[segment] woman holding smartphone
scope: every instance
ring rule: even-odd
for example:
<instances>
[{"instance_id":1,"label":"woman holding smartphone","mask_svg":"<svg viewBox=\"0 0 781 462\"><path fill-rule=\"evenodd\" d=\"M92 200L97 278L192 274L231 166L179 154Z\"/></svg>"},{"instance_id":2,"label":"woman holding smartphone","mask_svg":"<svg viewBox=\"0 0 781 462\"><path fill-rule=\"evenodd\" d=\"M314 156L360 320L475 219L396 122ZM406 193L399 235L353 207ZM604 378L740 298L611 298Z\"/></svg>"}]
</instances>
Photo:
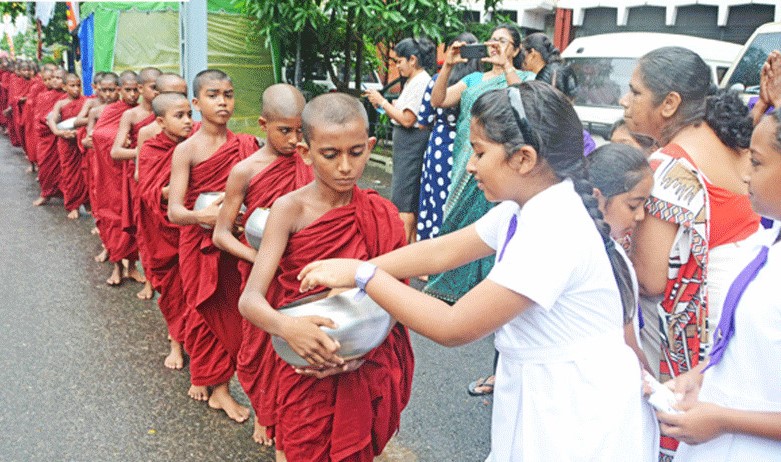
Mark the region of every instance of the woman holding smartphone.
<instances>
[{"instance_id":1,"label":"woman holding smartphone","mask_svg":"<svg viewBox=\"0 0 781 462\"><path fill-rule=\"evenodd\" d=\"M427 127L423 127L418 123L417 116L425 91L431 78L427 70L435 66L435 48L433 43L425 38L405 38L394 47L391 57L401 77L407 78L398 99L392 104L375 90L367 90L364 94L375 107L384 110L393 123L393 166L391 192L391 200L398 209L405 228L408 243L415 241L421 173L424 155L431 130Z\"/></svg>"},{"instance_id":2,"label":"woman holding smartphone","mask_svg":"<svg viewBox=\"0 0 781 462\"><path fill-rule=\"evenodd\" d=\"M444 63L432 91L431 102L434 107L447 108L461 106L453 149L453 161L450 190L444 208L444 219L439 235L447 234L468 226L484 215L492 206L484 198L471 174L466 171L467 162L473 153L469 141L471 107L480 95L490 90L501 88L533 79L535 74L520 70L523 61L520 32L513 24L501 24L494 29L486 44L488 56L482 58L482 62L492 65L488 72L473 72L454 84L448 86L448 79L455 65L469 61L460 54L464 42L454 42L447 51ZM485 258L448 272L431 276L425 292L450 303L456 301L485 277L493 265L492 258Z\"/></svg>"}]
</instances>

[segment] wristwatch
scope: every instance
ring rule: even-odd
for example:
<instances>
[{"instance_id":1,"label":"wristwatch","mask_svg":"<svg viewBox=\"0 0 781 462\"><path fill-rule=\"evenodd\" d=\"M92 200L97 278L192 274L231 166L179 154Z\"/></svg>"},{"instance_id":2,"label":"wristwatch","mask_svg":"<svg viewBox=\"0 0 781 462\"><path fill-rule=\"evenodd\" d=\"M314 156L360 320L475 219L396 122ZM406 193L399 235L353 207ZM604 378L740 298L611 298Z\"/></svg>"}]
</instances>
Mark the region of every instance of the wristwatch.
<instances>
[{"instance_id":1,"label":"wristwatch","mask_svg":"<svg viewBox=\"0 0 781 462\"><path fill-rule=\"evenodd\" d=\"M367 283L373 278L377 269L377 266L369 262L362 262L358 267L356 271L355 278L355 282L357 287L363 291L365 291Z\"/></svg>"}]
</instances>

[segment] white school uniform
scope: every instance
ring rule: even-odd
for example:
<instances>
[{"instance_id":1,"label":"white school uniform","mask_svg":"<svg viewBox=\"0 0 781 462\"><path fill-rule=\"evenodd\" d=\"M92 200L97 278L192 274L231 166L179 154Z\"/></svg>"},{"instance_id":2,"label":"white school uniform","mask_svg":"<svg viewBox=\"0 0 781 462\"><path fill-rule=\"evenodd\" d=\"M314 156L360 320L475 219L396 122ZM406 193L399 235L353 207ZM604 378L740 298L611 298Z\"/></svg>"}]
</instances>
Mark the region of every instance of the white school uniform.
<instances>
[{"instance_id":1,"label":"white school uniform","mask_svg":"<svg viewBox=\"0 0 781 462\"><path fill-rule=\"evenodd\" d=\"M642 406L642 454L644 462L657 462L659 458L660 440L660 432L659 423L652 405L644 397L641 398ZM631 277L634 300L639 300L639 285L636 272L628 256L620 244L615 243L616 248L623 258L628 268ZM632 321L636 341L637 345L641 346L639 318L638 312L635 311Z\"/></svg>"},{"instance_id":2,"label":"white school uniform","mask_svg":"<svg viewBox=\"0 0 781 462\"><path fill-rule=\"evenodd\" d=\"M497 368L492 421L490 462L525 461L641 461L641 382L640 369L635 353L624 343L622 309L618 289L600 236L570 181L566 180L537 194L520 209L516 203L504 201L477 222L477 232L486 244L497 250L497 262L487 278L532 300L534 305L496 331L495 345L500 354ZM508 244L500 261L511 216L518 215L517 232Z\"/></svg>"},{"instance_id":3,"label":"white school uniform","mask_svg":"<svg viewBox=\"0 0 781 462\"><path fill-rule=\"evenodd\" d=\"M781 243L770 247L767 262L743 293L735 312L735 332L728 344L720 363L705 371L698 400L730 408L750 411L781 412L781 387L779 383L781 359L781 297L777 287L781 279ZM729 433L699 445L680 444L674 460L678 462L781 461L781 442L748 435ZM760 231L764 237L776 238L777 230L772 236L765 230ZM752 256L760 252L758 247Z\"/></svg>"}]
</instances>

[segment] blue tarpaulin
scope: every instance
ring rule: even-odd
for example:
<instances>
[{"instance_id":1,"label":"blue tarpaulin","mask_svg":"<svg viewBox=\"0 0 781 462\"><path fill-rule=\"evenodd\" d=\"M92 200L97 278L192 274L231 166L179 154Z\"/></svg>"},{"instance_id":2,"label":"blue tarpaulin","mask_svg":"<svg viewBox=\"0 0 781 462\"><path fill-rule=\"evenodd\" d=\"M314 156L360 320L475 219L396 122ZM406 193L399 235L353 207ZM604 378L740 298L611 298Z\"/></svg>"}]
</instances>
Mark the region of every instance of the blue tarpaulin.
<instances>
[{"instance_id":1,"label":"blue tarpaulin","mask_svg":"<svg viewBox=\"0 0 781 462\"><path fill-rule=\"evenodd\" d=\"M94 15L90 14L89 16L82 20L78 34L80 44L83 90L84 94L87 96L92 96L92 83L94 63L93 64L94 46Z\"/></svg>"}]
</instances>

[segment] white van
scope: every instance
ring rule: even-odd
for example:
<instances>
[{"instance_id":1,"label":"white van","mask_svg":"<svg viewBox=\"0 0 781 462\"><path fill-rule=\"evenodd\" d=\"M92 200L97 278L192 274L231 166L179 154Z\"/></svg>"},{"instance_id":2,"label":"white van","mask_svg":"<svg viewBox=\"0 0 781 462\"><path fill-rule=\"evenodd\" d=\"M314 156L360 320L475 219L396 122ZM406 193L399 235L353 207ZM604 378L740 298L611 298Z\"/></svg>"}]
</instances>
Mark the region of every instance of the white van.
<instances>
[{"instance_id":1,"label":"white van","mask_svg":"<svg viewBox=\"0 0 781 462\"><path fill-rule=\"evenodd\" d=\"M661 47L670 46L681 46L698 53L711 68L713 83L718 83L725 74L742 47L733 43L682 35L645 32L625 32L589 36L574 39L562 53L562 57L570 64L578 79L579 89L575 102L575 108L586 130L597 136L607 138L609 130L613 123L623 116L623 109L619 104L619 100L628 90L628 85L637 60L648 52Z\"/></svg>"},{"instance_id":2,"label":"white van","mask_svg":"<svg viewBox=\"0 0 781 462\"><path fill-rule=\"evenodd\" d=\"M748 97L759 94L760 71L770 52L774 50L781 50L781 23L769 23L761 26L753 33L744 46L723 79L721 86L727 88L735 88L741 91Z\"/></svg>"}]
</instances>

